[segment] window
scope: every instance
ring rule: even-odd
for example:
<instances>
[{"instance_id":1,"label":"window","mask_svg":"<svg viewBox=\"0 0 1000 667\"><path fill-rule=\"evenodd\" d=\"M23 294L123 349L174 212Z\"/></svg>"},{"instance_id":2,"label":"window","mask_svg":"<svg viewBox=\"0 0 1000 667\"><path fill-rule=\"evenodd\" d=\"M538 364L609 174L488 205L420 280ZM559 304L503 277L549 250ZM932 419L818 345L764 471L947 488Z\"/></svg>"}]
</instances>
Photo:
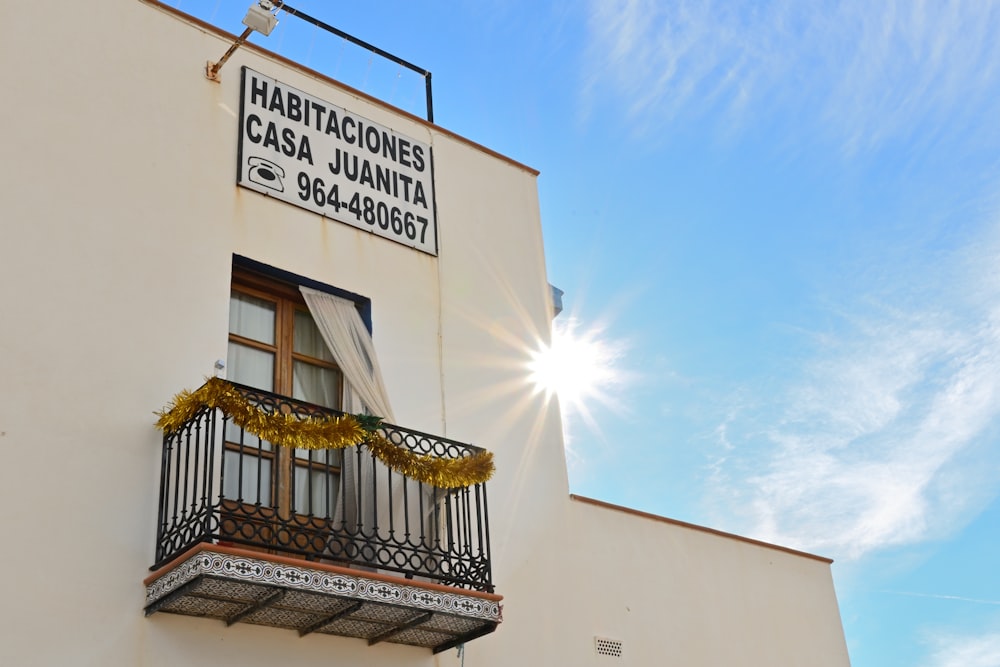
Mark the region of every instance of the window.
<instances>
[{"instance_id":1,"label":"window","mask_svg":"<svg viewBox=\"0 0 1000 667\"><path fill-rule=\"evenodd\" d=\"M230 381L334 409L340 408L343 378L295 284L278 281L257 273L234 268L230 301L227 376ZM283 520L293 514L308 517L332 518L336 509L342 455L336 450L305 450L274 447L232 426L227 430L223 466L223 496L238 506L271 507ZM244 533L243 537L265 542L269 540L268 528L257 526L251 535Z\"/></svg>"}]
</instances>

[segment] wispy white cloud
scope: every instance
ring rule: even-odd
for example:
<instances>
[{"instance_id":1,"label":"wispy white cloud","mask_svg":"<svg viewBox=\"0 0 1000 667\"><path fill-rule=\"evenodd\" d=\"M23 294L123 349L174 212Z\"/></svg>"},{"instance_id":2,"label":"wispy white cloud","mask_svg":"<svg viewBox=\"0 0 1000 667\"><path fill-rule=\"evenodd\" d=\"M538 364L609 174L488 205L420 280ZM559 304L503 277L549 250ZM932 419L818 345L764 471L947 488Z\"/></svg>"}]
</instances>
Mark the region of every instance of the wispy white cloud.
<instances>
[{"instance_id":1,"label":"wispy white cloud","mask_svg":"<svg viewBox=\"0 0 1000 667\"><path fill-rule=\"evenodd\" d=\"M709 495L723 524L755 536L841 558L854 558L884 547L911 544L953 532L999 490L986 466L988 437L1000 431L1000 250L1000 224L968 245L945 258L943 248L920 247L921 238L895 258L913 256L913 265L880 265L878 279L861 280L838 307L838 324L813 335L812 355L799 363L790 382L788 369L777 369L787 392L740 387L712 437L717 447L708 457ZM590 56L586 94L592 108L607 99L626 113L629 125L645 136L704 119L726 132L760 125L825 136L849 155L903 144L908 151L935 150L931 172L944 175L941 159L1000 143L1000 10L998 3L915 0L739 3L722 0L594 0L589 4ZM995 175L996 163L969 178L988 179ZM736 507L745 512L742 526L727 520ZM969 203L955 200L941 204L961 208ZM967 196L981 198L983 182Z\"/></svg>"},{"instance_id":2,"label":"wispy white cloud","mask_svg":"<svg viewBox=\"0 0 1000 667\"><path fill-rule=\"evenodd\" d=\"M631 125L643 134L666 128L680 118L720 114L724 129L791 115L806 123L807 132L832 132L847 152L861 151L895 140L934 142L946 135L975 129L980 146L986 133L996 139L993 119L1000 111L995 93L1000 83L1000 5L989 2L940 2L912 0L871 3L861 0L815 3L782 0L766 3L738 3L727 0L592 0L589 13L589 51L585 97L592 108L602 96L623 104Z\"/></svg>"},{"instance_id":3,"label":"wispy white cloud","mask_svg":"<svg viewBox=\"0 0 1000 667\"><path fill-rule=\"evenodd\" d=\"M995 667L1000 664L1000 633L972 636L959 636L953 635L936 637L932 642L935 648L931 657L924 663L924 667Z\"/></svg>"},{"instance_id":4,"label":"wispy white cloud","mask_svg":"<svg viewBox=\"0 0 1000 667\"><path fill-rule=\"evenodd\" d=\"M926 598L941 600L946 600L976 604L993 605L1000 606L1000 600L990 600L960 596L941 594L934 594L904 591L878 591L880 592L892 595L911 597Z\"/></svg>"},{"instance_id":5,"label":"wispy white cloud","mask_svg":"<svg viewBox=\"0 0 1000 667\"><path fill-rule=\"evenodd\" d=\"M815 352L791 382L786 395L777 397L778 406L753 422L726 417L725 464L713 467L713 494L725 490L724 502L747 508L742 528L760 538L844 558L855 558L877 549L910 544L946 535L967 521L984 502L997 493L997 482L983 463L989 460L988 438L1000 424L1000 291L995 258L1000 256L1000 241L994 236L960 252L928 275L907 274L913 285L909 301L896 292L893 307L877 301L844 313L844 326L818 337Z\"/></svg>"}]
</instances>

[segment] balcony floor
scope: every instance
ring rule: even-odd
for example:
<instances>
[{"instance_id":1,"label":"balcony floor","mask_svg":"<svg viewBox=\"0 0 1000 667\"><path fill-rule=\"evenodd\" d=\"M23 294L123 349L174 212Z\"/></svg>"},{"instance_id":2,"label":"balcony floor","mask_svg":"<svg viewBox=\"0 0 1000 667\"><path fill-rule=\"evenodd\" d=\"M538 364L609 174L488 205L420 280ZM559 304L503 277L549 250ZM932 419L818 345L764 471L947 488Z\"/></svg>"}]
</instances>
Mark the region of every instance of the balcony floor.
<instances>
[{"instance_id":1,"label":"balcony floor","mask_svg":"<svg viewBox=\"0 0 1000 667\"><path fill-rule=\"evenodd\" d=\"M200 544L146 578L146 615L161 612L221 619L229 625L238 622L297 630L301 636L313 632L366 639L371 645L382 641L431 648L436 653L494 631L501 620L500 596L416 581L364 571L213 544Z\"/></svg>"}]
</instances>

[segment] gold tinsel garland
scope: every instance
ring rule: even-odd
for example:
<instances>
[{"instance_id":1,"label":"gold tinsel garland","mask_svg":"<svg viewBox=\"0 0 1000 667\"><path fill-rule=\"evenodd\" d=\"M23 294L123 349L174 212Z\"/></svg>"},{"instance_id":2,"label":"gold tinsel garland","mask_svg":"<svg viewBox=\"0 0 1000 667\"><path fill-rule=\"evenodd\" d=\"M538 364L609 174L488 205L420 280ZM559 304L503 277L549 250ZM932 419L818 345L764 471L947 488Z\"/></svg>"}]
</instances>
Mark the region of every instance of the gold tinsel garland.
<instances>
[{"instance_id":1,"label":"gold tinsel garland","mask_svg":"<svg viewBox=\"0 0 1000 667\"><path fill-rule=\"evenodd\" d=\"M345 415L340 417L299 419L290 414L269 414L255 406L228 382L218 378L210 378L199 390L180 392L166 409L158 413L157 427L167 435L177 431L203 408L219 409L241 428L275 445L303 449L342 449L364 443L375 456L390 468L408 477L439 488L461 488L487 481L494 472L492 452L480 451L470 456L456 459L446 459L416 454L389 441L373 430L379 420L364 416Z\"/></svg>"}]
</instances>

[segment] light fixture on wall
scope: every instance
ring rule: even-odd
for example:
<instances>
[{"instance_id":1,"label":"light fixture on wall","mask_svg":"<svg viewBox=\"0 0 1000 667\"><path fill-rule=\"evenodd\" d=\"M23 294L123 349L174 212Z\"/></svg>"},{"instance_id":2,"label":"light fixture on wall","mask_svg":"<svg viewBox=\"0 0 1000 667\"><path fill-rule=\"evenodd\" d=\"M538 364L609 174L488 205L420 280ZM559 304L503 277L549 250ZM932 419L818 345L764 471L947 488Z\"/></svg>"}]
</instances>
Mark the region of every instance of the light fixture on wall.
<instances>
[{"instance_id":1,"label":"light fixture on wall","mask_svg":"<svg viewBox=\"0 0 1000 667\"><path fill-rule=\"evenodd\" d=\"M232 55L249 37L254 30L267 37L279 21L273 12L276 6L279 10L282 3L271 0L261 0L250 6L242 22L247 27L217 63L209 61L206 65L206 75L211 81L220 82L219 71Z\"/></svg>"},{"instance_id":2,"label":"light fixture on wall","mask_svg":"<svg viewBox=\"0 0 1000 667\"><path fill-rule=\"evenodd\" d=\"M271 11L274 7L274 3L269 0L260 0L257 5L251 5L242 23L246 26L261 33L265 36L269 36L278 21L277 18Z\"/></svg>"}]
</instances>

